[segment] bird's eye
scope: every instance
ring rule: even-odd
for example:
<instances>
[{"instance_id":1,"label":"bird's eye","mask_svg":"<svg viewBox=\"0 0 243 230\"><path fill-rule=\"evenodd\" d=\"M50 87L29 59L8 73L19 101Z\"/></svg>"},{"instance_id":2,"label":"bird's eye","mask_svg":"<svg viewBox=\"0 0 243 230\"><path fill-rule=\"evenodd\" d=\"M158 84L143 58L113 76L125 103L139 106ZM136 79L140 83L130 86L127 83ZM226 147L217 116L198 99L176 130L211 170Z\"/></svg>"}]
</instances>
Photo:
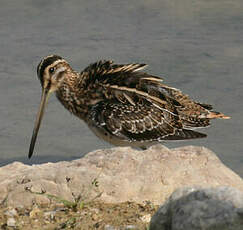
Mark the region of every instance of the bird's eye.
<instances>
[{"instance_id":1,"label":"bird's eye","mask_svg":"<svg viewBox=\"0 0 243 230\"><path fill-rule=\"evenodd\" d=\"M55 69L56 68L52 67L49 69L49 73L53 73Z\"/></svg>"}]
</instances>

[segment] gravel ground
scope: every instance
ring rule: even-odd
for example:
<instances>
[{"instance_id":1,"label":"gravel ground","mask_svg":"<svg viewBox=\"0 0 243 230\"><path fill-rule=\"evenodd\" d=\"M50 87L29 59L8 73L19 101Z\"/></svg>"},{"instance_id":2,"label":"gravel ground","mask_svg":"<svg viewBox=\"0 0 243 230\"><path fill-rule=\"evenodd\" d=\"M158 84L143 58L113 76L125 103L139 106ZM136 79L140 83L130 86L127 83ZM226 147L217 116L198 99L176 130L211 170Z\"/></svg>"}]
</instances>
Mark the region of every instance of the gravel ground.
<instances>
[{"instance_id":1,"label":"gravel ground","mask_svg":"<svg viewBox=\"0 0 243 230\"><path fill-rule=\"evenodd\" d=\"M45 229L81 229L85 230L92 229L119 230L132 229L147 230L148 228L151 217L158 207L153 205L149 202L142 204L128 202L116 204L107 204L95 201L93 201L87 204L80 203L82 204L69 205L68 203L57 203L55 202L47 206L38 206L34 205L29 208L18 207L20 208L2 207L0 209L0 225L1 229Z\"/></svg>"}]
</instances>

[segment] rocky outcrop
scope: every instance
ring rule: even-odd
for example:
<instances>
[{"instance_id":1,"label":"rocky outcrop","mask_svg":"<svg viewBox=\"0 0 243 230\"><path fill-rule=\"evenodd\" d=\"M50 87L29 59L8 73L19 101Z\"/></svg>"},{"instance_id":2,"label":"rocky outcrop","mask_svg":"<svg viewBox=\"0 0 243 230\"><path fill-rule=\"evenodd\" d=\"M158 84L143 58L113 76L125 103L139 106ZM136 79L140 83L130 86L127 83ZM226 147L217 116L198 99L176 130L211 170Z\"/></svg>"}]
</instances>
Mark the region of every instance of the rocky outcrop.
<instances>
[{"instance_id":1,"label":"rocky outcrop","mask_svg":"<svg viewBox=\"0 0 243 230\"><path fill-rule=\"evenodd\" d=\"M150 230L183 230L187 229L194 230L243 230L243 193L233 188L227 187L223 187L202 189L194 187L190 188L182 188L175 191L167 201L163 204L152 218L150 225Z\"/></svg>"},{"instance_id":2,"label":"rocky outcrop","mask_svg":"<svg viewBox=\"0 0 243 230\"><path fill-rule=\"evenodd\" d=\"M48 163L44 164L31 166L16 162L0 168L0 202L4 203L11 206L26 206L36 203L48 203L52 200L54 196L71 201L79 199L86 201L92 199L97 199L107 202L113 202L134 201L139 203L148 200L155 204L161 204L169 197L174 190L180 187L196 185L203 187L231 186L243 191L243 182L241 178L223 164L214 153L203 147L190 146L172 149L168 149L162 145L155 145L144 151L140 151L127 147L119 147L111 149L99 150L89 153L83 158L69 162Z\"/></svg>"}]
</instances>

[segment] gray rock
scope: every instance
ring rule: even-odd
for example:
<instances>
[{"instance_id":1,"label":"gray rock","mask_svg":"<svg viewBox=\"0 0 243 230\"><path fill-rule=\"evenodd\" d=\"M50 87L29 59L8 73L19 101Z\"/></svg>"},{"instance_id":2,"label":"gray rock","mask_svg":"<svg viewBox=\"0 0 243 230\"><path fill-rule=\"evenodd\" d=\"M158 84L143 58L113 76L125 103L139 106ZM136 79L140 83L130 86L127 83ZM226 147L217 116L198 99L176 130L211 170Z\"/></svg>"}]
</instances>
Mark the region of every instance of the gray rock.
<instances>
[{"instance_id":1,"label":"gray rock","mask_svg":"<svg viewBox=\"0 0 243 230\"><path fill-rule=\"evenodd\" d=\"M68 162L49 163L31 166L16 162L0 168L0 201L9 206L15 207L22 206L29 206L36 203L39 204L48 203L52 200L64 199L70 201L80 200L85 201L95 198L105 202L113 202L111 203L130 201L141 203L148 200L155 204L160 204L166 200L176 188L186 186L199 185L203 187L207 187L211 186L215 187L220 185L231 186L243 191L243 182L241 178L223 164L214 153L203 147L190 146L172 149L168 149L162 145L155 145L144 151L140 151L127 147L119 147L111 149L99 150L86 154L86 156L80 159Z\"/></svg>"},{"instance_id":2,"label":"gray rock","mask_svg":"<svg viewBox=\"0 0 243 230\"><path fill-rule=\"evenodd\" d=\"M150 226L150 230L183 230L187 229L194 230L243 230L243 193L236 189L228 187L223 187L203 189L193 187L191 188L182 188L175 191L165 203L159 209L154 215L151 220Z\"/></svg>"}]
</instances>

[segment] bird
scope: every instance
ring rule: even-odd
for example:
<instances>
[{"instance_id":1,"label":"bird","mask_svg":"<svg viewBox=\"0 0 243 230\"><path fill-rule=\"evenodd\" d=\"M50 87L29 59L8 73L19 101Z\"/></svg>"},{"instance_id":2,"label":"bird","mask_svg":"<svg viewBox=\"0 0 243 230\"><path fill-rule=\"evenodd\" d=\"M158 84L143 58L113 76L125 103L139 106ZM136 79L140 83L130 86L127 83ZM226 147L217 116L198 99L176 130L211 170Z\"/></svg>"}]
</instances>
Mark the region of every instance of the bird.
<instances>
[{"instance_id":1,"label":"bird","mask_svg":"<svg viewBox=\"0 0 243 230\"><path fill-rule=\"evenodd\" d=\"M184 140L207 137L205 134L194 130L210 126L210 120L216 118L227 119L231 118L222 113L214 111L212 105L202 103L195 101L178 89L164 84L162 78L146 73L143 69L148 65L135 63L129 64L116 64L112 61L108 60L101 60L90 65L80 72L76 72L65 59L58 55L50 55L43 58L37 66L37 75L40 81L42 89L42 93L41 100L34 127L28 154L29 159L33 155L35 143L48 99L51 93L55 93L57 98L66 109L85 122L92 131L100 138L116 146L129 146L137 148L145 149L155 143L173 140Z\"/></svg>"}]
</instances>

